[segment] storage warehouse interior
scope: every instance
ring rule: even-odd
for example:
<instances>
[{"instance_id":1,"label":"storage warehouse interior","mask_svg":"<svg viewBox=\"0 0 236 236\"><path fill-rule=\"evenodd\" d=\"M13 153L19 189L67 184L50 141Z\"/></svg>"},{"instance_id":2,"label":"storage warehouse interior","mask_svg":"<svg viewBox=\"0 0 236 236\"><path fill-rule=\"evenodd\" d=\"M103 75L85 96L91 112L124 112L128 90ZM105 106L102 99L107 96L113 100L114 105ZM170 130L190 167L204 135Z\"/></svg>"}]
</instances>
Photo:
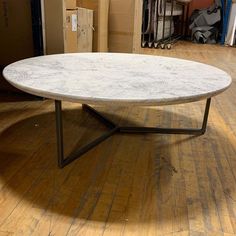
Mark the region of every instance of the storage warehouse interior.
<instances>
[{"instance_id":1,"label":"storage warehouse interior","mask_svg":"<svg viewBox=\"0 0 236 236\"><path fill-rule=\"evenodd\" d=\"M0 211L0 236L29 235L114 236L118 235L133 236L225 236L236 235L236 24L236 0L230 0L19 0L0 0Z\"/></svg>"}]
</instances>

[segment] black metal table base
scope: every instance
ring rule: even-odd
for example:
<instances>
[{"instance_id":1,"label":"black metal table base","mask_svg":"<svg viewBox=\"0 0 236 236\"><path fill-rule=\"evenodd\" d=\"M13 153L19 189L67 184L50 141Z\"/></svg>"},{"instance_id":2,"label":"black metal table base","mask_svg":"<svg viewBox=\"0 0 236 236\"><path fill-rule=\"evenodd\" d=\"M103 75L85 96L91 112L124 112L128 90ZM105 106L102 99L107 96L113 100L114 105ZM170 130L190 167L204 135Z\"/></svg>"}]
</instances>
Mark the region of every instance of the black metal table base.
<instances>
[{"instance_id":1,"label":"black metal table base","mask_svg":"<svg viewBox=\"0 0 236 236\"><path fill-rule=\"evenodd\" d=\"M145 127L126 127L120 126L104 116L93 108L87 105L83 104L83 109L88 112L94 117L103 123L108 129L108 131L99 137L88 144L73 152L69 156L65 158L64 155L64 150L63 129L62 112L61 101L55 100L56 120L57 141L58 161L58 167L62 168L69 164L80 157L87 152L116 133L146 133L169 134L175 134L198 135L203 135L206 130L209 112L211 100L211 98L208 98L206 103L204 115L202 125L202 127L197 129L183 128L167 128Z\"/></svg>"}]
</instances>

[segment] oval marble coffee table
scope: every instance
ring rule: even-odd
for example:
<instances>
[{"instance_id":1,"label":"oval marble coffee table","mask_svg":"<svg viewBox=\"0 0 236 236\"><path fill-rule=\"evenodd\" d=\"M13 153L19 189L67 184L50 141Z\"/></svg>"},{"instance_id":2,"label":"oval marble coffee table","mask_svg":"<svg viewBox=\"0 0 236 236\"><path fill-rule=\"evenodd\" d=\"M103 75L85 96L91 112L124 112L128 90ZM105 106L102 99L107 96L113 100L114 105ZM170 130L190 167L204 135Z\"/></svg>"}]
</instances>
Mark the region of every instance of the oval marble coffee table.
<instances>
[{"instance_id":1,"label":"oval marble coffee table","mask_svg":"<svg viewBox=\"0 0 236 236\"><path fill-rule=\"evenodd\" d=\"M22 60L8 66L4 69L3 74L7 81L17 88L29 93L55 100L58 153L58 164L61 168L67 165L98 144L117 132L132 133L147 133L180 134L200 135L205 133L206 129L211 98L227 89L231 83L231 78L226 72L214 67L196 62L172 58L153 56L130 54L98 53L82 53L78 54L62 54L38 57ZM108 119L94 109L86 104L99 105L154 106L177 104L198 101L203 99L207 99L202 127L198 129L163 128L149 127L121 127ZM82 103L84 109L91 113L108 127L109 131L97 139L81 148L73 152L66 158L64 158L62 120L61 101L68 101Z\"/></svg>"}]
</instances>

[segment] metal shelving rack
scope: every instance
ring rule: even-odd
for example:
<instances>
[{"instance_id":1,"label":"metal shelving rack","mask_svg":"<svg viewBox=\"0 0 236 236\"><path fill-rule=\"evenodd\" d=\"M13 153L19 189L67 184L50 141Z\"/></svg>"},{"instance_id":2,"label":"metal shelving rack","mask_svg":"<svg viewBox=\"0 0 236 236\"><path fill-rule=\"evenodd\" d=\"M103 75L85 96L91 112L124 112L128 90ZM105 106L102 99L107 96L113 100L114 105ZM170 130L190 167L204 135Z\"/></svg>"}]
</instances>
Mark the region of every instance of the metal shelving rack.
<instances>
[{"instance_id":1,"label":"metal shelving rack","mask_svg":"<svg viewBox=\"0 0 236 236\"><path fill-rule=\"evenodd\" d=\"M179 2L175 0L143 0L142 25L141 47L144 48L146 47L153 48L171 49L173 44L175 44L180 38L185 38L187 31L187 20L189 12L189 1L181 1ZM182 14L176 15L175 12L175 6L178 6L178 8L182 8ZM159 10L160 6L162 9L163 14L159 14ZM168 3L170 7L169 13L167 8ZM157 37L161 30L161 37ZM169 28L166 29L166 27L169 23ZM162 19L162 21L159 20Z\"/></svg>"}]
</instances>

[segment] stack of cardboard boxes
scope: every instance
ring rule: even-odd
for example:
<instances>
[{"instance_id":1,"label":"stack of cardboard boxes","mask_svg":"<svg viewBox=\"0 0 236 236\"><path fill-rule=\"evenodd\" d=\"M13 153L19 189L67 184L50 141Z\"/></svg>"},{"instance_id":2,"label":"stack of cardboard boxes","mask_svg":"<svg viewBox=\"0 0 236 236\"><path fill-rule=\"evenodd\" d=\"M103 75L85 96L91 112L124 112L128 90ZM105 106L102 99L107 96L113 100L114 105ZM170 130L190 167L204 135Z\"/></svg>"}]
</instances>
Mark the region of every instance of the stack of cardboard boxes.
<instances>
[{"instance_id":1,"label":"stack of cardboard boxes","mask_svg":"<svg viewBox=\"0 0 236 236\"><path fill-rule=\"evenodd\" d=\"M61 2L57 0L52 0L48 1L44 0L45 32L45 42L46 54L64 53L83 52L92 52L93 30L93 10L90 9L80 8L77 7L76 0L61 0Z\"/></svg>"},{"instance_id":2,"label":"stack of cardboard boxes","mask_svg":"<svg viewBox=\"0 0 236 236\"><path fill-rule=\"evenodd\" d=\"M108 51L108 22L109 0L52 0L48 1L44 0L45 32L46 54L62 53L69 52L87 52L96 51L104 52Z\"/></svg>"}]
</instances>

